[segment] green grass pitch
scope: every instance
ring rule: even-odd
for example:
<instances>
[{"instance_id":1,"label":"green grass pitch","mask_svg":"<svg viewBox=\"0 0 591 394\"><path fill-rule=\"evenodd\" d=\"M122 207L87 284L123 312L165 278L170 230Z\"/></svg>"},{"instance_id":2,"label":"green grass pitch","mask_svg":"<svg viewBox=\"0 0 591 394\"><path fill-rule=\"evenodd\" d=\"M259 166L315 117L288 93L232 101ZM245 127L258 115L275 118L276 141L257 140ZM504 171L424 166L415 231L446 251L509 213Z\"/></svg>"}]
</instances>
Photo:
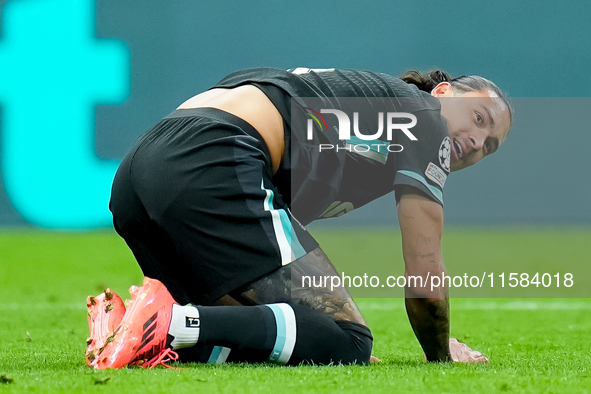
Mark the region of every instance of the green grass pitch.
<instances>
[{"instance_id":1,"label":"green grass pitch","mask_svg":"<svg viewBox=\"0 0 591 394\"><path fill-rule=\"evenodd\" d=\"M452 299L452 334L487 355L491 361L488 365L430 364L422 363L422 353L409 325L401 299L358 299L359 304L374 334L374 353L384 362L368 366L324 366L283 367L272 365L187 365L186 369L175 370L130 368L116 371L95 371L85 365L83 356L88 329L86 321L85 297L100 293L107 285L125 297L130 284L140 284L142 276L125 244L111 230L76 233L5 229L0 232L0 393L39 392L87 393L210 392L305 392L495 393L582 393L591 392L591 299ZM588 228L452 230L444 236L444 254L448 268L501 261L518 265L529 259L533 262L555 260L565 264L590 264L591 232ZM393 230L317 231L316 237L339 268L350 267L367 257L401 268L400 235Z\"/></svg>"}]
</instances>

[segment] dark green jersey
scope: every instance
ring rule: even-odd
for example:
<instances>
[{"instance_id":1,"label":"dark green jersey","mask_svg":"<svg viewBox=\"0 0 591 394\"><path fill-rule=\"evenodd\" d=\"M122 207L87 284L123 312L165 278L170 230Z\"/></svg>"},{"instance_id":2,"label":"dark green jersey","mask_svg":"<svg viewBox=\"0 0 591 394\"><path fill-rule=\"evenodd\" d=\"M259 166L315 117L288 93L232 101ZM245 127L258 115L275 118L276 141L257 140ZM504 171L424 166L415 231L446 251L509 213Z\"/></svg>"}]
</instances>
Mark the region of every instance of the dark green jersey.
<instances>
[{"instance_id":1,"label":"dark green jersey","mask_svg":"<svg viewBox=\"0 0 591 394\"><path fill-rule=\"evenodd\" d=\"M416 188L429 198L443 205L443 187L449 173L450 143L446 121L440 116L440 105L437 99L398 78L386 74L367 71L328 69L295 69L287 71L269 68L257 68L236 72L221 80L215 87L233 87L245 84L253 84L265 92L284 117L286 132L286 146L283 166L275 177L278 188L290 204L293 214L303 225L319 218L337 217L405 185ZM413 123L399 114L413 114L416 121L412 128L396 127L388 136L387 130L390 123ZM342 119L350 121L349 134L338 132L344 130ZM338 118L344 112L347 118ZM383 133L379 133L380 121ZM337 117L336 108L341 112Z\"/></svg>"}]
</instances>

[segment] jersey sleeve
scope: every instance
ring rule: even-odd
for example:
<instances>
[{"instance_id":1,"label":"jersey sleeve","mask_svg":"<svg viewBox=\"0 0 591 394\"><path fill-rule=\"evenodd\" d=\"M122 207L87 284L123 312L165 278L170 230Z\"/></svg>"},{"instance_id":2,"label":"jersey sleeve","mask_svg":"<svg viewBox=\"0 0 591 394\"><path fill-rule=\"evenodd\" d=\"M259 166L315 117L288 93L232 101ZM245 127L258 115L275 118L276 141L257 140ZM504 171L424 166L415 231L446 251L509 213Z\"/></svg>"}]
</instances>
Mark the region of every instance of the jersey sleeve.
<instances>
[{"instance_id":1,"label":"jersey sleeve","mask_svg":"<svg viewBox=\"0 0 591 394\"><path fill-rule=\"evenodd\" d=\"M402 142L404 149L400 152L394 154L395 167L394 188L398 203L402 186L410 186L416 188L429 198L443 206L443 189L450 171L450 154L451 142L445 120L440 116L439 111L422 111L417 115L418 121L415 129L417 140Z\"/></svg>"}]
</instances>

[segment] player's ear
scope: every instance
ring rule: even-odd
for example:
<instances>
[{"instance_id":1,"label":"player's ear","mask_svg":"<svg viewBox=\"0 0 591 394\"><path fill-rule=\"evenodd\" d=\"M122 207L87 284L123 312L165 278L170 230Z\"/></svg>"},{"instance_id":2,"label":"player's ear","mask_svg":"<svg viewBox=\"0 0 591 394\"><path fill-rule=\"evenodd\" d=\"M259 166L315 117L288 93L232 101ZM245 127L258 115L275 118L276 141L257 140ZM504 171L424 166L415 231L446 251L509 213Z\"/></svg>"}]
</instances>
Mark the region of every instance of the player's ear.
<instances>
[{"instance_id":1,"label":"player's ear","mask_svg":"<svg viewBox=\"0 0 591 394\"><path fill-rule=\"evenodd\" d=\"M452 87L450 83L448 82L441 82L431 91L431 95L435 97L452 97L454 96L454 92Z\"/></svg>"}]
</instances>

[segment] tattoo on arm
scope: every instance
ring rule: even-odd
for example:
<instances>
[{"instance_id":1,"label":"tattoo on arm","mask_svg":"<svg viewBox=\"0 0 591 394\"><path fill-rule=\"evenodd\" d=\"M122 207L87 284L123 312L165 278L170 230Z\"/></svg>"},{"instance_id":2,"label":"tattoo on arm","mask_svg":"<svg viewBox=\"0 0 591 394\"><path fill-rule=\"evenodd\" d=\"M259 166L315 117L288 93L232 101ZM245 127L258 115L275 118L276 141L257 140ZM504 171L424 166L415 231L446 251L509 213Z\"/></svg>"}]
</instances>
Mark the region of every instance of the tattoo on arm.
<instances>
[{"instance_id":1,"label":"tattoo on arm","mask_svg":"<svg viewBox=\"0 0 591 394\"><path fill-rule=\"evenodd\" d=\"M449 301L447 297L443 299L436 300L421 298L406 298L405 301L407 312L411 325L416 336L423 349L428 361L441 361L450 362L452 360L449 348L449 333L450 329L449 310Z\"/></svg>"}]
</instances>

